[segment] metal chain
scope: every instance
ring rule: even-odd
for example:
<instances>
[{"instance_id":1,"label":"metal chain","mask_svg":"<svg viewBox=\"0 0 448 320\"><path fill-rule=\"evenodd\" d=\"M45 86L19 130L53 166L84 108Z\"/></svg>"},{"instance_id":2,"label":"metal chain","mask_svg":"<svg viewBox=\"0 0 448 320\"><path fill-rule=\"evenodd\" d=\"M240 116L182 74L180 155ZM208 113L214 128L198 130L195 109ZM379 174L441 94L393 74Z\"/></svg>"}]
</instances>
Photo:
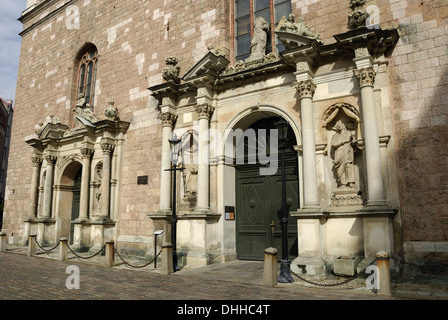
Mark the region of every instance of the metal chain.
<instances>
[{"instance_id":1,"label":"metal chain","mask_svg":"<svg viewBox=\"0 0 448 320\"><path fill-rule=\"evenodd\" d=\"M154 260L158 258L158 257L161 253L161 249L159 252L151 261L141 266L136 266L132 265L124 260L120 254L119 254L117 249L114 246L114 251L117 255L123 262L126 265L132 268L142 268L146 267L151 264Z\"/></svg>"},{"instance_id":2,"label":"metal chain","mask_svg":"<svg viewBox=\"0 0 448 320\"><path fill-rule=\"evenodd\" d=\"M72 250L72 249L67 243L67 246L69 249L77 258L82 259L90 259L96 256L103 251L106 245L105 245L96 253L91 256L85 257L80 256Z\"/></svg>"},{"instance_id":3,"label":"metal chain","mask_svg":"<svg viewBox=\"0 0 448 320\"><path fill-rule=\"evenodd\" d=\"M348 283L360 277L367 268L368 266L361 272L358 273L358 275L351 277L348 279L337 283L327 284L320 283L311 281L304 278L299 275L292 270L290 269L289 264L287 267L292 274L301 280L305 282L316 286L325 287L334 287L343 285ZM371 265L377 260L375 259L376 260L372 261L369 265Z\"/></svg>"},{"instance_id":4,"label":"metal chain","mask_svg":"<svg viewBox=\"0 0 448 320\"><path fill-rule=\"evenodd\" d=\"M35 237L33 237L35 241L39 248L43 250L43 251L50 252L57 248L59 246L60 242L60 240L53 248L49 249L46 249L41 246Z\"/></svg>"}]
</instances>

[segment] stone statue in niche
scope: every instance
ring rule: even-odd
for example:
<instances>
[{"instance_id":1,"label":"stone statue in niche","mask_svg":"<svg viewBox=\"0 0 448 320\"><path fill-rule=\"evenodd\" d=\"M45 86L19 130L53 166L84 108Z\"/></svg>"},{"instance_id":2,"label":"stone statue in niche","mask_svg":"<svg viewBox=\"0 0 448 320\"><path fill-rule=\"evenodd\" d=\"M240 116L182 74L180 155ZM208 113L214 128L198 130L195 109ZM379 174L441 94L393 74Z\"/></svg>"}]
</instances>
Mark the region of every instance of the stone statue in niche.
<instances>
[{"instance_id":1,"label":"stone statue in niche","mask_svg":"<svg viewBox=\"0 0 448 320\"><path fill-rule=\"evenodd\" d=\"M338 188L343 187L347 187L353 189L355 185L354 166L354 150L352 145L354 138L350 131L348 131L345 124L340 120L335 124L336 133L333 137L331 143L332 148L334 148L334 158L333 162L334 166L337 176L337 180Z\"/></svg>"},{"instance_id":2,"label":"stone statue in niche","mask_svg":"<svg viewBox=\"0 0 448 320\"><path fill-rule=\"evenodd\" d=\"M101 212L101 207L102 201L101 197L102 191L101 185L102 179L102 162L100 162L95 166L94 180L92 183L92 185L94 189L93 210L95 212Z\"/></svg>"},{"instance_id":3,"label":"stone statue in niche","mask_svg":"<svg viewBox=\"0 0 448 320\"><path fill-rule=\"evenodd\" d=\"M254 32L251 40L250 51L250 55L246 62L255 61L253 60L263 59L266 52L267 40L269 28L269 25L263 17L259 17L255 20L254 27Z\"/></svg>"}]
</instances>

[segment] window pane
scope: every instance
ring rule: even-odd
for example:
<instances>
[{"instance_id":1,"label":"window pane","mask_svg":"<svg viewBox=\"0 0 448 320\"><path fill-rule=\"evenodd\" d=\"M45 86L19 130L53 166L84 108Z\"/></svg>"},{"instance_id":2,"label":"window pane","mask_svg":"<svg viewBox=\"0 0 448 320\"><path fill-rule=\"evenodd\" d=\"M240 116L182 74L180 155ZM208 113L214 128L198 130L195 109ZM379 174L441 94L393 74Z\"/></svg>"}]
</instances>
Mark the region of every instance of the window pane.
<instances>
[{"instance_id":1,"label":"window pane","mask_svg":"<svg viewBox=\"0 0 448 320\"><path fill-rule=\"evenodd\" d=\"M250 33L250 16L247 16L247 18L238 19L236 23L237 36Z\"/></svg>"},{"instance_id":2,"label":"window pane","mask_svg":"<svg viewBox=\"0 0 448 320\"><path fill-rule=\"evenodd\" d=\"M270 1L268 0L254 0L254 10L257 11L265 9L270 7Z\"/></svg>"},{"instance_id":3,"label":"window pane","mask_svg":"<svg viewBox=\"0 0 448 320\"><path fill-rule=\"evenodd\" d=\"M86 91L85 96L86 94L86 99L87 103L90 103L90 99L91 89L93 77L93 62L90 62L87 69L87 76L86 87Z\"/></svg>"},{"instance_id":4,"label":"window pane","mask_svg":"<svg viewBox=\"0 0 448 320\"><path fill-rule=\"evenodd\" d=\"M79 84L78 88L79 88L78 92L78 96L79 94L84 92L85 69L85 64L83 64L80 69L79 78Z\"/></svg>"},{"instance_id":5,"label":"window pane","mask_svg":"<svg viewBox=\"0 0 448 320\"><path fill-rule=\"evenodd\" d=\"M270 9L268 8L262 11L256 12L254 21L259 17L263 17L268 24L270 25L271 21L270 16Z\"/></svg>"},{"instance_id":6,"label":"window pane","mask_svg":"<svg viewBox=\"0 0 448 320\"><path fill-rule=\"evenodd\" d=\"M250 1L248 0L238 0L240 1L236 1L236 17L239 18L250 14Z\"/></svg>"},{"instance_id":7,"label":"window pane","mask_svg":"<svg viewBox=\"0 0 448 320\"><path fill-rule=\"evenodd\" d=\"M285 16L288 18L288 17L291 12L291 5L289 1L288 1L281 4L275 6L274 10L275 12L275 24L279 24L278 23L284 15Z\"/></svg>"},{"instance_id":8,"label":"window pane","mask_svg":"<svg viewBox=\"0 0 448 320\"><path fill-rule=\"evenodd\" d=\"M250 35L243 35L245 36L238 37L236 40L236 46L237 50L236 55L238 56L242 55L247 54L250 52L250 45L251 39Z\"/></svg>"}]
</instances>

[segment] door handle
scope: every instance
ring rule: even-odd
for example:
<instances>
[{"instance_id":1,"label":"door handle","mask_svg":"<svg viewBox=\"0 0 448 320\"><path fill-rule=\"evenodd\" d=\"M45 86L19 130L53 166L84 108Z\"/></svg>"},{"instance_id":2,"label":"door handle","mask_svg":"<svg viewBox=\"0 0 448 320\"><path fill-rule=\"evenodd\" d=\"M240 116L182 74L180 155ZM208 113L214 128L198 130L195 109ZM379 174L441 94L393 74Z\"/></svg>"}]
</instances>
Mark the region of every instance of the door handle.
<instances>
[{"instance_id":1,"label":"door handle","mask_svg":"<svg viewBox=\"0 0 448 320\"><path fill-rule=\"evenodd\" d=\"M271 236L275 235L274 234L274 229L277 225L273 222L275 221L273 219L270 225L271 229Z\"/></svg>"}]
</instances>

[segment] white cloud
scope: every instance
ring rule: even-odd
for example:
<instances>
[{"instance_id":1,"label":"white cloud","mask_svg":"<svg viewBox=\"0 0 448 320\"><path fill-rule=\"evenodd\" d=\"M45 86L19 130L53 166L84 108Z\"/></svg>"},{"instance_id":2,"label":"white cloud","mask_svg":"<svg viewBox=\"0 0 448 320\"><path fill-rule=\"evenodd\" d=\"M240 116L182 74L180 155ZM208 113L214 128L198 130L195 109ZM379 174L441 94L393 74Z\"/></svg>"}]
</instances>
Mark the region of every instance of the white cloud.
<instances>
[{"instance_id":1,"label":"white cloud","mask_svg":"<svg viewBox=\"0 0 448 320\"><path fill-rule=\"evenodd\" d=\"M0 97L6 100L7 99L15 100L15 95L21 44L21 38L19 34L22 30L22 25L18 20L26 6L26 0L1 0L0 3L0 81Z\"/></svg>"}]
</instances>

